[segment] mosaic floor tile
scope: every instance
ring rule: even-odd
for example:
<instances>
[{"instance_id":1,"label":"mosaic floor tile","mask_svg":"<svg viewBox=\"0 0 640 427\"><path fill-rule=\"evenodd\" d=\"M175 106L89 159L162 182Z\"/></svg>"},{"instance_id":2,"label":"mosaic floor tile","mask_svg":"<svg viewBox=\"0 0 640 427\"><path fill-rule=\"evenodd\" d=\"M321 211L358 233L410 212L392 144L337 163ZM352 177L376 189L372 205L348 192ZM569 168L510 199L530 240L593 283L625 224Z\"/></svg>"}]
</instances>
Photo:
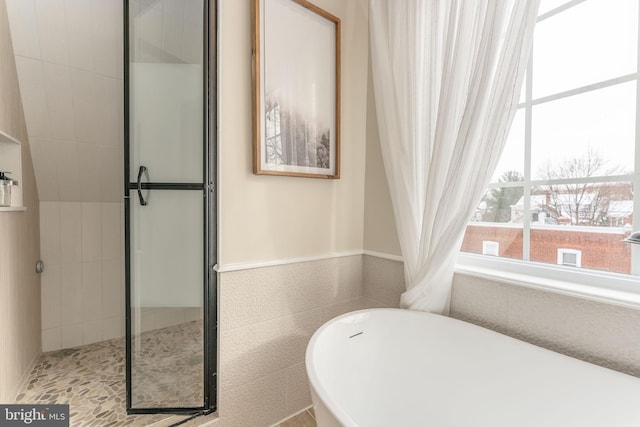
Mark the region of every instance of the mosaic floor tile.
<instances>
[{"instance_id":1,"label":"mosaic floor tile","mask_svg":"<svg viewBox=\"0 0 640 427\"><path fill-rule=\"evenodd\" d=\"M130 416L126 414L125 367L125 339L117 339L43 354L31 373L26 385L16 398L16 403L70 404L70 425L80 427L98 426L102 427L131 426L170 425L182 418L162 414ZM145 332L134 339L134 355L137 359L133 375L133 391L134 407L152 407L158 405L179 407L202 406L203 373L202 368L202 321L194 321L166 328Z\"/></svg>"}]
</instances>

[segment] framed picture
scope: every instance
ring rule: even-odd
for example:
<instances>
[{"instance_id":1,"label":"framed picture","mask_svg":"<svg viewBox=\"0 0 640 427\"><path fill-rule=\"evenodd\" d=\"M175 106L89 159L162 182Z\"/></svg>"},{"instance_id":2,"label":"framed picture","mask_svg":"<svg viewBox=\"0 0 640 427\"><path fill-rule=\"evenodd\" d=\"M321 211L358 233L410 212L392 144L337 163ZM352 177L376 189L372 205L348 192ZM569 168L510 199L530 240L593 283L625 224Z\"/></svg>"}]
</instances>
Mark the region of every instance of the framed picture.
<instances>
[{"instance_id":1,"label":"framed picture","mask_svg":"<svg viewBox=\"0 0 640 427\"><path fill-rule=\"evenodd\" d=\"M253 150L255 174L276 175L337 179L340 175L340 20L336 17L305 0L253 0L253 83Z\"/></svg>"}]
</instances>

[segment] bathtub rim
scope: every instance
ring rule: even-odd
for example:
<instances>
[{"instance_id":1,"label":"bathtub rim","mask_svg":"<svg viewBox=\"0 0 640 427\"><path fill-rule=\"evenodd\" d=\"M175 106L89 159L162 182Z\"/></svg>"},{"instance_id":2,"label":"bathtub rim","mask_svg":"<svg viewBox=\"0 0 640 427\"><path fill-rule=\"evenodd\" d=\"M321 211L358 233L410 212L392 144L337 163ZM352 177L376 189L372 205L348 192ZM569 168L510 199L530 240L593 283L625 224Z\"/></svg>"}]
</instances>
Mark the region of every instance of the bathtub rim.
<instances>
[{"instance_id":1,"label":"bathtub rim","mask_svg":"<svg viewBox=\"0 0 640 427\"><path fill-rule=\"evenodd\" d=\"M337 322L344 318L352 317L358 314L370 312L408 312L419 316L423 315L427 317L434 316L442 316L437 314L413 310L397 308L369 308L349 312L337 316L327 321L319 328L313 334L307 346L305 354L305 366L311 390L323 404L325 410L329 413L345 427L358 427L358 424L353 420L349 414L342 410L340 406L326 391L323 387L318 386L320 380L317 374L317 370L312 362L313 354L319 338L323 332Z\"/></svg>"}]
</instances>

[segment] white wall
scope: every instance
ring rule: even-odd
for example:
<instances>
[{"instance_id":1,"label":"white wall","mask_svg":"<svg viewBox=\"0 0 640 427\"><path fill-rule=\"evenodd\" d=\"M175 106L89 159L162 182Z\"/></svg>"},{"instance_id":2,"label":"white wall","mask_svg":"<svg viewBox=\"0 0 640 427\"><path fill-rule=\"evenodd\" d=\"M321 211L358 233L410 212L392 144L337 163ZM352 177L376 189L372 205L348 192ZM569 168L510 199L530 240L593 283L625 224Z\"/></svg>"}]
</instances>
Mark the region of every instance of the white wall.
<instances>
[{"instance_id":1,"label":"white wall","mask_svg":"<svg viewBox=\"0 0 640 427\"><path fill-rule=\"evenodd\" d=\"M367 114L366 131L367 135L366 160L364 222L364 250L399 256L401 252L396 230L394 217L389 190L386 178L379 139L378 126L376 117L374 91L372 82L369 77L367 89Z\"/></svg>"}]
</instances>

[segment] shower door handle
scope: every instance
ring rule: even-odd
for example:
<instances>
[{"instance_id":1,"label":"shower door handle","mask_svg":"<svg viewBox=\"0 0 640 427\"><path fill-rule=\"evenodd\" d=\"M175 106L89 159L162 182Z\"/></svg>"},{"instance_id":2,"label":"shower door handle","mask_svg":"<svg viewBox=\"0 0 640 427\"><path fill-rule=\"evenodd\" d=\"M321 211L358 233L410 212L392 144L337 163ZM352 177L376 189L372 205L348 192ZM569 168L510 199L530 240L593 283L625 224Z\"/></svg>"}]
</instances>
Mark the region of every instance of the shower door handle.
<instances>
[{"instance_id":1,"label":"shower door handle","mask_svg":"<svg viewBox=\"0 0 640 427\"><path fill-rule=\"evenodd\" d=\"M142 206L146 206L147 202L144 198L142 192L142 181L141 183L142 175L146 172L147 168L145 166L141 165L139 168L138 176L137 181L137 190L139 198L140 203Z\"/></svg>"}]
</instances>

